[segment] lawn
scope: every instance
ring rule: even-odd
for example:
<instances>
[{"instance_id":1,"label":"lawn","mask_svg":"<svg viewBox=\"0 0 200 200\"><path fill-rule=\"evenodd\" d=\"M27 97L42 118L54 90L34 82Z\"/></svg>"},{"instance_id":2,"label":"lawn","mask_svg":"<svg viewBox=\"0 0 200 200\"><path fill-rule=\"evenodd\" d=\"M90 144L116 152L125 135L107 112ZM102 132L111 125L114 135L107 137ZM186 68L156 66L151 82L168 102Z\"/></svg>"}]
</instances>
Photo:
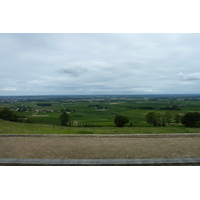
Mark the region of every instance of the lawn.
<instances>
[{"instance_id":1,"label":"lawn","mask_svg":"<svg viewBox=\"0 0 200 200\"><path fill-rule=\"evenodd\" d=\"M170 133L168 134L175 133L200 133L200 128L190 128L182 126L176 126L156 127L151 126L143 127L125 127L121 128L112 126L106 127L67 127L54 125L46 124L34 124L22 123L12 122L1 120L0 121L0 134L82 134L86 133L91 134L149 134L153 134Z\"/></svg>"}]
</instances>

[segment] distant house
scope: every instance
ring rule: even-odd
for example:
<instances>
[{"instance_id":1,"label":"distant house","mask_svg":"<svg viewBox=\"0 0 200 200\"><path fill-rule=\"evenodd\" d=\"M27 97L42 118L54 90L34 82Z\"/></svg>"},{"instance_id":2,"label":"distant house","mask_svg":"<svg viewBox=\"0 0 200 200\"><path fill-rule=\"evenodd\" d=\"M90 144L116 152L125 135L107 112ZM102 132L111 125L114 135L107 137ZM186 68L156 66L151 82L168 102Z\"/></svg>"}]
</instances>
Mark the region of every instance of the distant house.
<instances>
[{"instance_id":1,"label":"distant house","mask_svg":"<svg viewBox=\"0 0 200 200\"><path fill-rule=\"evenodd\" d=\"M46 110L46 112L53 112L53 110Z\"/></svg>"},{"instance_id":2,"label":"distant house","mask_svg":"<svg viewBox=\"0 0 200 200\"><path fill-rule=\"evenodd\" d=\"M49 112L49 113L54 111L52 110L35 110L35 112L44 113Z\"/></svg>"}]
</instances>

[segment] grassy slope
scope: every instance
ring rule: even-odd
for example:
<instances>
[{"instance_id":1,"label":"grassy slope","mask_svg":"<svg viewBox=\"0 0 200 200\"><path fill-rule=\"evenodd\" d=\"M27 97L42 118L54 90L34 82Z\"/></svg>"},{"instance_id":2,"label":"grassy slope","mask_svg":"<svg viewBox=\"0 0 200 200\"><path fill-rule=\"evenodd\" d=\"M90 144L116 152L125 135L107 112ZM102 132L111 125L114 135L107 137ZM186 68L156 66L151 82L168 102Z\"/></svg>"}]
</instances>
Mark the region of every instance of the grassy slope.
<instances>
[{"instance_id":1,"label":"grassy slope","mask_svg":"<svg viewBox=\"0 0 200 200\"><path fill-rule=\"evenodd\" d=\"M32 124L20 123L4 121L0 119L0 134L82 134L86 133L90 134L126 134L147 133L198 133L200 132L200 128L188 128L181 126L158 127L125 127L121 128L115 127L66 127L50 125L36 124Z\"/></svg>"}]
</instances>

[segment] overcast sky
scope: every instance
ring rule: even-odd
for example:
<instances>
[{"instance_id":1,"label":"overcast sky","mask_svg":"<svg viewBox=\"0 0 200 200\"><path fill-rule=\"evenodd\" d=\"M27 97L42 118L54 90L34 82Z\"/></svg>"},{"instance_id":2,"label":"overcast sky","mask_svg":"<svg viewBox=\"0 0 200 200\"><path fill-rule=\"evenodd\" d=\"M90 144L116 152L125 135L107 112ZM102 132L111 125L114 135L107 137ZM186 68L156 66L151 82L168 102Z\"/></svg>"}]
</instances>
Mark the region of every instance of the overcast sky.
<instances>
[{"instance_id":1,"label":"overcast sky","mask_svg":"<svg viewBox=\"0 0 200 200\"><path fill-rule=\"evenodd\" d=\"M200 34L196 33L192 34L187 33L183 34L174 33L170 34L156 33L145 33L141 34L135 33L118 33L99 34L93 33L78 33L74 34L70 33L64 34L32 34L28 33L20 34L8 34L0 33L0 95L80 95L89 94L93 95L104 94L200 94Z\"/></svg>"}]
</instances>

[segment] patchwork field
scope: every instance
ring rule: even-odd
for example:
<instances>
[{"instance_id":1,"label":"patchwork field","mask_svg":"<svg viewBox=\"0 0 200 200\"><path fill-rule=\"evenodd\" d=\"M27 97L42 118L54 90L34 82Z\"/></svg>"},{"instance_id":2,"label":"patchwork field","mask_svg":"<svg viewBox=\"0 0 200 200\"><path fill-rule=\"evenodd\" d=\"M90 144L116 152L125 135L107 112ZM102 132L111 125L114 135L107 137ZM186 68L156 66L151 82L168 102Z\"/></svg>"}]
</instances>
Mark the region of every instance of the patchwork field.
<instances>
[{"instance_id":1,"label":"patchwork field","mask_svg":"<svg viewBox=\"0 0 200 200\"><path fill-rule=\"evenodd\" d=\"M0 97L0 107L7 107L13 111L18 115L22 115L29 119L29 122L43 124L60 125L59 116L64 109L69 115L73 126L114 126L114 119L117 114L121 114L127 116L130 122L126 126L132 125L133 126L153 126L146 123L145 117L147 113L153 111L163 114L169 113L171 117L170 122L176 125L175 120L175 115L177 114L181 116L188 112L200 111L200 96L187 96L189 95L181 96L163 95L159 96L151 95L147 96L143 95L139 96L76 96L72 97L68 96L50 96L44 97L40 96L26 97L13 97L7 98Z\"/></svg>"}]
</instances>

